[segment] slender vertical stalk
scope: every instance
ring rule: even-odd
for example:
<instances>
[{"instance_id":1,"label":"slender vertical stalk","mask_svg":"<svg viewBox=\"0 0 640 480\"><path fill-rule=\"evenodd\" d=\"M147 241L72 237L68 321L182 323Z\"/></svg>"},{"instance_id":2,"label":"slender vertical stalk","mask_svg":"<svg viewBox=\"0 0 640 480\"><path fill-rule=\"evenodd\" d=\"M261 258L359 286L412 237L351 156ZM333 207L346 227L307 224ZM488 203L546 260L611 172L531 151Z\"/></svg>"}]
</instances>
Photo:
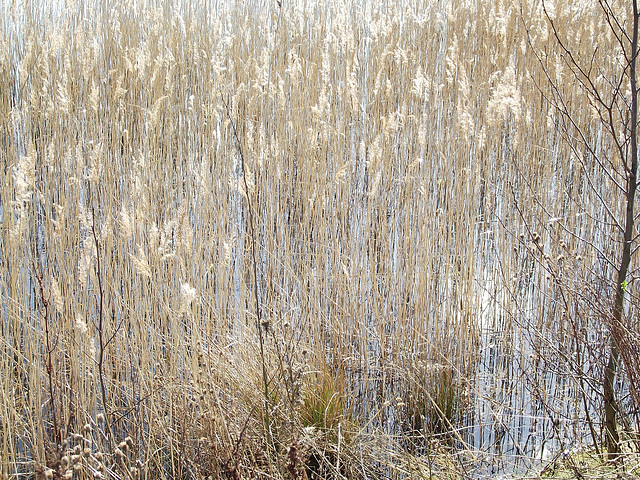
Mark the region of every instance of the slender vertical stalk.
<instances>
[{"instance_id":1,"label":"slender vertical stalk","mask_svg":"<svg viewBox=\"0 0 640 480\"><path fill-rule=\"evenodd\" d=\"M92 208L92 233L96 251L96 270L98 285L98 310L98 338L99 344L98 361L97 365L98 369L99 378L106 430L107 438L107 443L109 446L113 436L110 424L110 419L108 413L107 391L105 382L104 365L104 356L106 344L104 337L104 315L103 311L104 295L102 280L102 275L100 257L100 246L95 225L95 209Z\"/></svg>"},{"instance_id":2,"label":"slender vertical stalk","mask_svg":"<svg viewBox=\"0 0 640 480\"><path fill-rule=\"evenodd\" d=\"M226 109L235 140L237 150L240 157L243 180L247 202L249 226L251 239L252 265L252 270L254 285L254 302L256 318L256 328L258 333L262 372L262 376L264 399L264 410L266 425L270 426L270 417L267 402L269 396L268 381L268 377L265 358L262 313L260 302L258 287L258 279L256 245L256 240L253 209L251 201L249 197L249 189L246 174L245 162L241 142L237 130L236 125L233 119L227 102L221 97Z\"/></svg>"},{"instance_id":3,"label":"slender vertical stalk","mask_svg":"<svg viewBox=\"0 0 640 480\"><path fill-rule=\"evenodd\" d=\"M41 273L36 273L36 279L39 287L40 299L43 309L45 332L46 354L46 368L48 380L49 397L53 432L53 438L56 449L59 452L62 447L62 441L61 432L59 426L54 384L54 370L52 354L53 348L51 344L51 338L49 320L49 302L44 293L43 281Z\"/></svg>"}]
</instances>

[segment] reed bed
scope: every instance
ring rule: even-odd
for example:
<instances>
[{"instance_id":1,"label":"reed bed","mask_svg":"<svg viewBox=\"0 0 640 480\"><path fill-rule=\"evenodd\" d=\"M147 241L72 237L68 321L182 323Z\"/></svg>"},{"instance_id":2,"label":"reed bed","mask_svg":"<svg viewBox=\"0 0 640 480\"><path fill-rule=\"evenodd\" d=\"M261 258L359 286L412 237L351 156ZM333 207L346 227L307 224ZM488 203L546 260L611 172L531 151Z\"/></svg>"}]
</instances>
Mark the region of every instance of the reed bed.
<instances>
[{"instance_id":1,"label":"reed bed","mask_svg":"<svg viewBox=\"0 0 640 480\"><path fill-rule=\"evenodd\" d=\"M2 6L0 71L1 217L0 472L4 478L464 478L539 470L553 453L597 442L586 426L599 426L601 359L609 337L601 319L611 297L611 230L596 194L621 205L595 165L588 172L557 127L562 118L549 106L547 70L602 153L610 147L584 94L571 83L539 1L273 2L79 2L25 2ZM593 2L557 3L551 14L578 53L615 52L615 40ZM615 55L603 55L600 65L606 75L618 68Z\"/></svg>"}]
</instances>

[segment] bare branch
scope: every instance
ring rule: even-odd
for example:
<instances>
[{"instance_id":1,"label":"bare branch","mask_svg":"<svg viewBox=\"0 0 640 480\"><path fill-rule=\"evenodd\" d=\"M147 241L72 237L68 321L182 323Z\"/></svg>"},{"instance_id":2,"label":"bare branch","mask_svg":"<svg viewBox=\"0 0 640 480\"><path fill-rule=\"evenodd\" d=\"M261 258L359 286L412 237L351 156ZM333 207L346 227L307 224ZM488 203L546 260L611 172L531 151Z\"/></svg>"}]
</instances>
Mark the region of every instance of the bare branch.
<instances>
[{"instance_id":1,"label":"bare branch","mask_svg":"<svg viewBox=\"0 0 640 480\"><path fill-rule=\"evenodd\" d=\"M627 57L624 49L625 43L624 44L625 39L628 44L632 44L632 40L627 33L625 29L618 20L617 15L615 15L611 6L607 0L599 0L599 4L603 11L612 33L615 37L625 53L625 58L629 64L631 59ZM620 33L624 38L623 40L620 36Z\"/></svg>"}]
</instances>

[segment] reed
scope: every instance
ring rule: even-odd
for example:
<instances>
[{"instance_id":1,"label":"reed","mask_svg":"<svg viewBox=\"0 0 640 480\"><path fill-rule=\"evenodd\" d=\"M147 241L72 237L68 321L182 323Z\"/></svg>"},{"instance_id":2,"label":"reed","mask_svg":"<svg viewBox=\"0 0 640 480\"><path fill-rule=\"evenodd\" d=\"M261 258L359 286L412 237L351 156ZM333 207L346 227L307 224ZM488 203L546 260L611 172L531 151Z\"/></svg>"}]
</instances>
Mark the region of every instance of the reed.
<instances>
[{"instance_id":1,"label":"reed","mask_svg":"<svg viewBox=\"0 0 640 480\"><path fill-rule=\"evenodd\" d=\"M556 51L540 1L293 2L104 2L73 2L22 2L0 7L0 224L0 472L4 477L85 478L469 478L489 472L539 468L546 446L585 443L583 416L597 430L599 360L609 338L598 322L611 286L599 283L613 268L601 257L611 238L601 212L588 191L584 165L555 129L560 120L538 88L546 80L533 51ZM553 6L553 19L584 55L615 50L604 19L587 1ZM588 98L567 84L567 68L550 53L543 64L580 115L602 152L611 146L600 135ZM598 64L605 74L616 70L614 54ZM634 285L629 285L630 317L638 313Z\"/></svg>"}]
</instances>

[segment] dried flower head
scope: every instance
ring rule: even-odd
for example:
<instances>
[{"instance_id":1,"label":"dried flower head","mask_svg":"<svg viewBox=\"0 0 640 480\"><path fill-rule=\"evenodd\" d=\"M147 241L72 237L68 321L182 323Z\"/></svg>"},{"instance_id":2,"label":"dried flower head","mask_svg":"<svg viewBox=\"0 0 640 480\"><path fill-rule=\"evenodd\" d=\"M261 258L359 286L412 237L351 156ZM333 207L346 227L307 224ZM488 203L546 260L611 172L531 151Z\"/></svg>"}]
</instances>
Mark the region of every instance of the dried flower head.
<instances>
[{"instance_id":1,"label":"dried flower head","mask_svg":"<svg viewBox=\"0 0 640 480\"><path fill-rule=\"evenodd\" d=\"M122 450L118 447L117 447L114 452L114 455L116 459L116 461L123 462L126 457Z\"/></svg>"}]
</instances>

